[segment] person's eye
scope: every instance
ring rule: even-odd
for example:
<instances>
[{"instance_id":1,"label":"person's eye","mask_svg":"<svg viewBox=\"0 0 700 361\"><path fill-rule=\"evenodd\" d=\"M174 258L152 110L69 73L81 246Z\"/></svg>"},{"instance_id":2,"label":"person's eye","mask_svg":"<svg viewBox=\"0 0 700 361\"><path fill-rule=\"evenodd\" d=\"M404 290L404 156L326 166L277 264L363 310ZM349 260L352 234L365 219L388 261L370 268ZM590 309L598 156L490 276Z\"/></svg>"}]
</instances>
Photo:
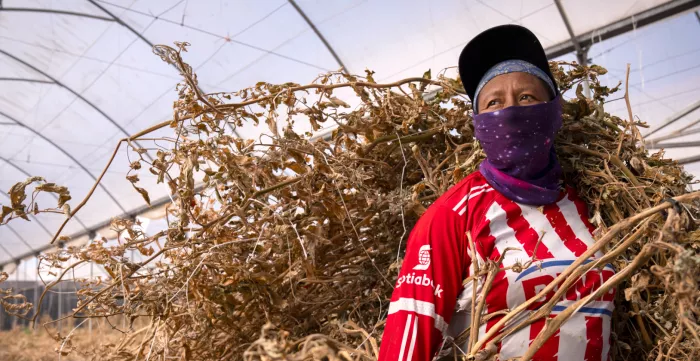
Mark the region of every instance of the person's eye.
<instances>
[{"instance_id":1,"label":"person's eye","mask_svg":"<svg viewBox=\"0 0 700 361\"><path fill-rule=\"evenodd\" d=\"M537 99L533 96L529 94L524 94L520 96L520 101L533 101Z\"/></svg>"},{"instance_id":2,"label":"person's eye","mask_svg":"<svg viewBox=\"0 0 700 361\"><path fill-rule=\"evenodd\" d=\"M490 101L487 104L487 108L489 108L498 104L498 100L495 99Z\"/></svg>"}]
</instances>

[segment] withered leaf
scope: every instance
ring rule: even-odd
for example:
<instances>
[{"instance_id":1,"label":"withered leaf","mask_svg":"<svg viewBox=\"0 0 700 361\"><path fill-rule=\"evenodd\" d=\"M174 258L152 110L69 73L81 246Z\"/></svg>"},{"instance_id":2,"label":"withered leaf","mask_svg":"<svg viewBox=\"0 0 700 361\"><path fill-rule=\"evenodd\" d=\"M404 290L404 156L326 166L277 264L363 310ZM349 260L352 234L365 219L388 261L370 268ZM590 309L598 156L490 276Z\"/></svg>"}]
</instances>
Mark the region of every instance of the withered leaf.
<instances>
[{"instance_id":1,"label":"withered leaf","mask_svg":"<svg viewBox=\"0 0 700 361\"><path fill-rule=\"evenodd\" d=\"M148 192L144 189L136 186L132 184L135 190L139 192L148 205L150 205L150 198Z\"/></svg>"},{"instance_id":2,"label":"withered leaf","mask_svg":"<svg viewBox=\"0 0 700 361\"><path fill-rule=\"evenodd\" d=\"M4 222L4 220L7 216L13 212L13 209L10 207L4 206L3 204L2 209L2 213L0 216L0 222Z\"/></svg>"},{"instance_id":3,"label":"withered leaf","mask_svg":"<svg viewBox=\"0 0 700 361\"><path fill-rule=\"evenodd\" d=\"M10 194L12 207L14 209L22 209L25 207L21 204L26 198L27 196L25 192L27 186L32 183L41 181L45 181L43 177L38 176L35 176L28 178L23 182L19 182L13 185L8 193Z\"/></svg>"},{"instance_id":4,"label":"withered leaf","mask_svg":"<svg viewBox=\"0 0 700 361\"><path fill-rule=\"evenodd\" d=\"M34 189L41 191L47 192L54 193L59 195L57 207L60 208L68 201L72 198L69 191L67 187L63 186L59 186L54 183L44 183L39 185Z\"/></svg>"}]
</instances>

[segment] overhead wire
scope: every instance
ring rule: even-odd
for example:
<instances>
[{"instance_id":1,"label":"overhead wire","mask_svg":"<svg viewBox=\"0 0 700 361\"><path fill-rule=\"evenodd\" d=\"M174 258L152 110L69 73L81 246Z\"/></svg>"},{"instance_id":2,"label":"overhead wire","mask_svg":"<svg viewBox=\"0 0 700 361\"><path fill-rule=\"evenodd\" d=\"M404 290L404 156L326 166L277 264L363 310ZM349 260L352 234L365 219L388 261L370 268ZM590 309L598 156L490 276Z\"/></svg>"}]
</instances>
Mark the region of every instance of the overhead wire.
<instances>
[{"instance_id":1,"label":"overhead wire","mask_svg":"<svg viewBox=\"0 0 700 361\"><path fill-rule=\"evenodd\" d=\"M429 57L427 57L415 62L408 66L402 69L391 74L381 78L380 81L384 81L404 72L425 62L432 60L437 57L459 48L464 47L468 41L464 41L459 43L444 50L438 52ZM524 15L518 19L511 19L511 23L518 22L522 22L522 20L538 13L554 5L554 2L534 10L531 12ZM471 17L471 13L467 10L467 15L468 13ZM481 2L478 3L487 6ZM504 16L506 15L500 14Z\"/></svg>"},{"instance_id":2,"label":"overhead wire","mask_svg":"<svg viewBox=\"0 0 700 361\"><path fill-rule=\"evenodd\" d=\"M175 21L164 18L160 18L154 15L144 12L126 7L102 0L96 0L99 2L145 16L153 18L157 20L180 26L195 31L217 37L250 48L291 61L298 63L321 70L327 71L328 70L315 64L314 64L279 53L277 53L273 50L265 49L252 44L232 39L226 36L185 24L181 24Z\"/></svg>"},{"instance_id":3,"label":"overhead wire","mask_svg":"<svg viewBox=\"0 0 700 361\"><path fill-rule=\"evenodd\" d=\"M263 54L261 55L237 70L216 84L217 87L233 78L251 67L270 54ZM363 0L352 5L343 10L320 21L315 23L317 27L318 26L327 22L353 9L366 2L366 0ZM288 44L302 35L308 32L311 28L306 28L283 42L277 45L273 50L273 51L278 49ZM328 69L322 69L326 72L331 71Z\"/></svg>"},{"instance_id":4,"label":"overhead wire","mask_svg":"<svg viewBox=\"0 0 700 361\"><path fill-rule=\"evenodd\" d=\"M168 87L166 90L148 104L137 114L128 121L124 126L129 126L148 110L165 96L173 90L173 87ZM235 37L245 32L259 24L282 8L288 4L285 2L279 6L272 10L256 21L250 24L246 27L235 34L230 37ZM199 70L211 60L225 45L229 43L224 38L225 42L214 52L201 63L195 67L195 70ZM165 12L172 10L176 6L174 6ZM178 80L182 80L179 77Z\"/></svg>"},{"instance_id":5,"label":"overhead wire","mask_svg":"<svg viewBox=\"0 0 700 361\"><path fill-rule=\"evenodd\" d=\"M5 39L11 41L20 43L27 46L44 49L49 51L61 53L77 57L78 60L83 59L94 61L103 64L108 64L111 62L105 60L85 55L74 53L66 50L53 48L40 44L31 43L23 40L9 37L0 34L0 39ZM111 66L114 66L132 70L138 72L178 80L180 77L173 75L154 71L140 68L131 65L116 63L116 62Z\"/></svg>"}]
</instances>

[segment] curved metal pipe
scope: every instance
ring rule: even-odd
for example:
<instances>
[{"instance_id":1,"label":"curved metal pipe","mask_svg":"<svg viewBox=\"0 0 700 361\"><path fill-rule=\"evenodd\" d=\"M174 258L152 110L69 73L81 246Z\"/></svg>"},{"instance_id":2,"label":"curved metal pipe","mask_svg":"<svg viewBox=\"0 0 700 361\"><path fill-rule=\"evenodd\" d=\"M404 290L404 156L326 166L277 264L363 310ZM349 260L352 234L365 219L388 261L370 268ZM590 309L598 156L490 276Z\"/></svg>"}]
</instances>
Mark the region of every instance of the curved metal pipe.
<instances>
[{"instance_id":1,"label":"curved metal pipe","mask_svg":"<svg viewBox=\"0 0 700 361\"><path fill-rule=\"evenodd\" d=\"M47 73L25 61L16 56L5 51L0 48L0 53L5 55L39 73L52 81L57 85L65 89L70 92L99 113L106 119L111 123L118 129L127 137L131 136L124 128L108 115L101 109L82 95ZM138 143L139 142L134 141L135 144L142 148ZM146 156L150 157L146 152Z\"/></svg>"},{"instance_id":2,"label":"curved metal pipe","mask_svg":"<svg viewBox=\"0 0 700 361\"><path fill-rule=\"evenodd\" d=\"M97 177L90 172L87 168L74 157L56 143L51 140L42 134L11 116L1 111L0 110L0 115L1 115L13 121L20 126L28 130L52 145L73 161L95 181L97 181ZM127 212L121 204L104 185L100 181L99 185L121 210L125 215ZM8 160L3 158L6 162Z\"/></svg>"},{"instance_id":3,"label":"curved metal pipe","mask_svg":"<svg viewBox=\"0 0 700 361\"><path fill-rule=\"evenodd\" d=\"M341 67L342 72L347 73L348 75L349 71L333 48L330 44L325 38L315 25L300 7L295 0L287 0L295 9L299 14L307 23L322 42L326 47L336 61Z\"/></svg>"},{"instance_id":4,"label":"curved metal pipe","mask_svg":"<svg viewBox=\"0 0 700 361\"><path fill-rule=\"evenodd\" d=\"M0 7L0 11L26 12L30 12L45 13L54 14L75 16L89 18L99 20L111 22L115 20L109 18L90 14L74 12L70 11L49 9L35 8L19 8L15 7L11 8L4 7Z\"/></svg>"},{"instance_id":5,"label":"curved metal pipe","mask_svg":"<svg viewBox=\"0 0 700 361\"><path fill-rule=\"evenodd\" d=\"M1 161L2 160L17 170L25 176L27 177L31 177L32 175L16 164L10 160L1 156L0 157ZM81 221L77 215L75 215L74 218L81 226L85 231L89 231L85 224ZM42 226L45 230L47 230L51 236L53 236L53 232L49 232L46 227ZM56 199L58 199L58 196L52 193L50 194ZM35 217L38 223L42 224L41 223L38 218Z\"/></svg>"}]
</instances>

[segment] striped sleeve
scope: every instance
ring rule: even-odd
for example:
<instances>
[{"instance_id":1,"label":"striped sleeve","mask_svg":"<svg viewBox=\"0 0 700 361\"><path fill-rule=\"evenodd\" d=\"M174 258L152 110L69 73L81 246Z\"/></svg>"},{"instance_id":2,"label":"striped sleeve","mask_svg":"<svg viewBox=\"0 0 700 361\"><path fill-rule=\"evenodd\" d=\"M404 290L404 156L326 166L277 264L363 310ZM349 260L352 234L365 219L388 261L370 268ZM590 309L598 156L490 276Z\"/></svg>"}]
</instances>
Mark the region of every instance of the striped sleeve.
<instances>
[{"instance_id":1,"label":"striped sleeve","mask_svg":"<svg viewBox=\"0 0 700 361\"><path fill-rule=\"evenodd\" d=\"M454 310L457 296L461 290L461 283L469 260L466 256L465 237L465 217L460 215L460 207L450 207L440 204L435 204L421 217L409 236L405 258L392 296L380 351L379 361L429 361L439 349Z\"/></svg>"}]
</instances>

